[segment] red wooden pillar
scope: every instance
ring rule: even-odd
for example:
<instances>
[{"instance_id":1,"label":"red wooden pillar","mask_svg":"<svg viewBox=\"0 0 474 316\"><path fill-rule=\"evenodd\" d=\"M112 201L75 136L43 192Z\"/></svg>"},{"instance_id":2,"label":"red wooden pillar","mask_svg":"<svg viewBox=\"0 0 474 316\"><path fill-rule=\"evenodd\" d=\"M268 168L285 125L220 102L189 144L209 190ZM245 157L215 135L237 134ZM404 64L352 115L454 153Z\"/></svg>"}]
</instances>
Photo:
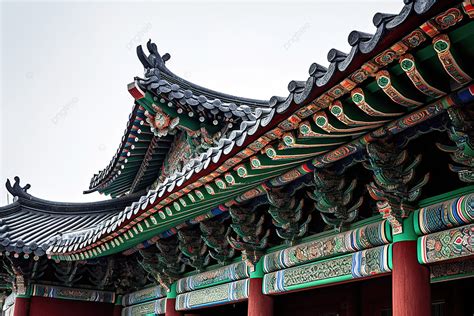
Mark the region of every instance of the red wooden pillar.
<instances>
[{"instance_id":1,"label":"red wooden pillar","mask_svg":"<svg viewBox=\"0 0 474 316\"><path fill-rule=\"evenodd\" d=\"M165 316L180 316L184 315L182 312L178 311L176 311L175 306L176 298L167 298L166 301L166 311Z\"/></svg>"},{"instance_id":2,"label":"red wooden pillar","mask_svg":"<svg viewBox=\"0 0 474 316\"><path fill-rule=\"evenodd\" d=\"M262 260L260 260L255 267L255 271L251 273L250 280L249 288L248 307L248 316L273 316L273 297L266 295L264 295L262 291L263 277L264 274L262 265Z\"/></svg>"},{"instance_id":3,"label":"red wooden pillar","mask_svg":"<svg viewBox=\"0 0 474 316\"><path fill-rule=\"evenodd\" d=\"M115 306L114 304L113 316L121 316L122 308L122 296L120 295L118 295L116 299Z\"/></svg>"},{"instance_id":4,"label":"red wooden pillar","mask_svg":"<svg viewBox=\"0 0 474 316\"><path fill-rule=\"evenodd\" d=\"M173 283L170 288L169 292L167 293L166 306L166 311L165 316L182 316L185 314L181 312L176 310L175 306L177 293L176 292L176 283Z\"/></svg>"},{"instance_id":5,"label":"red wooden pillar","mask_svg":"<svg viewBox=\"0 0 474 316\"><path fill-rule=\"evenodd\" d=\"M392 249L392 304L393 316L431 316L431 295L429 267L422 265L418 262L416 236L413 230L413 221L411 216L403 221L403 232L394 236L394 241Z\"/></svg>"},{"instance_id":6,"label":"red wooden pillar","mask_svg":"<svg viewBox=\"0 0 474 316\"><path fill-rule=\"evenodd\" d=\"M30 297L16 297L15 300L14 311L13 315L16 316L29 316L30 302Z\"/></svg>"}]
</instances>

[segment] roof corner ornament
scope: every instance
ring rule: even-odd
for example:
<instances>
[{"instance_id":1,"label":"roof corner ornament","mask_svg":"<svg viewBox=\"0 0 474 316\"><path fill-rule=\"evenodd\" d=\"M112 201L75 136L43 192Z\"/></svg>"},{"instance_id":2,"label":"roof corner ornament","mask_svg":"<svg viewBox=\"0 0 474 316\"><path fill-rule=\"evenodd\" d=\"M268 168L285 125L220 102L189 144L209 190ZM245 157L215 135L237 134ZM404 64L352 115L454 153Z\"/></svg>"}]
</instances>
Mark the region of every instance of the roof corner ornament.
<instances>
[{"instance_id":1,"label":"roof corner ornament","mask_svg":"<svg viewBox=\"0 0 474 316\"><path fill-rule=\"evenodd\" d=\"M143 65L145 69L161 69L165 68L165 62L169 60L171 56L167 53L162 56L158 53L157 45L151 41L151 38L147 43L147 48L150 54L147 57L144 52L141 45L137 46L137 55L139 59Z\"/></svg>"},{"instance_id":2,"label":"roof corner ornament","mask_svg":"<svg viewBox=\"0 0 474 316\"><path fill-rule=\"evenodd\" d=\"M16 177L15 175L14 180L15 181L13 185L11 184L10 179L7 179L6 184L6 188L10 194L11 194L15 197L18 197L28 195L27 191L31 186L29 183L22 187L20 184L20 179L17 175Z\"/></svg>"}]
</instances>

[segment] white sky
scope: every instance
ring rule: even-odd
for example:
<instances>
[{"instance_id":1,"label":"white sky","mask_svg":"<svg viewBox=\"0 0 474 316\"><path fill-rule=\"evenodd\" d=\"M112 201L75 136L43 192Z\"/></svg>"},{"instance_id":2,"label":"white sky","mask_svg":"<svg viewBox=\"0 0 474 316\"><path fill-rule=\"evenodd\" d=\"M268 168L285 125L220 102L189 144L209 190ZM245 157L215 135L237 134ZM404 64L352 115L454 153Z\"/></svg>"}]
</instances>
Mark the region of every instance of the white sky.
<instances>
[{"instance_id":1,"label":"white sky","mask_svg":"<svg viewBox=\"0 0 474 316\"><path fill-rule=\"evenodd\" d=\"M33 187L28 191L41 198L63 201L92 201L106 198L98 194L83 195L93 174L107 165L118 147L134 101L125 87L134 77L143 75L143 69L135 53L135 47L151 38L155 41L161 54L169 52L172 59L166 63L173 72L195 83L215 90L246 97L268 99L273 95L287 96L287 85L290 80L307 80L309 66L313 61L327 66L326 52L332 47L348 52L347 35L354 29L371 33L375 32L371 17L377 12L398 13L403 5L402 0L368 1L328 1L305 2L288 1L238 2L225 1L213 2L166 2L156 1L134 2L64 2L18 1L0 2L1 19L0 150L0 206L7 203L4 181L18 174L24 183L30 183Z\"/></svg>"}]
</instances>

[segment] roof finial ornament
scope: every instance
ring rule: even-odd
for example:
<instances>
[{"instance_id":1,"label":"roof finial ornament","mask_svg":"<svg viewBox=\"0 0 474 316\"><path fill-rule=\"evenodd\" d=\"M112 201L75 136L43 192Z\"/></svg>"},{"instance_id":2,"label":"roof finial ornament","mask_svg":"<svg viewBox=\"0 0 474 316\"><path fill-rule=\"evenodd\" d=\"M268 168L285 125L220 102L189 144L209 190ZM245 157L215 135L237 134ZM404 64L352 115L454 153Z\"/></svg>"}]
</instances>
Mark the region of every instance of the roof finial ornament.
<instances>
[{"instance_id":1,"label":"roof finial ornament","mask_svg":"<svg viewBox=\"0 0 474 316\"><path fill-rule=\"evenodd\" d=\"M139 59L145 68L150 69L154 68L161 69L165 67L165 62L170 59L170 54L167 53L162 56L158 53L157 45L150 40L147 43L147 48L150 54L147 57L144 52L141 45L137 46L137 55Z\"/></svg>"},{"instance_id":2,"label":"roof finial ornament","mask_svg":"<svg viewBox=\"0 0 474 316\"><path fill-rule=\"evenodd\" d=\"M17 175L16 177L15 175L14 180L15 181L13 185L11 185L10 179L7 179L6 183L6 187L9 193L10 193L15 197L19 196L24 195L28 192L26 191L32 186L29 184L27 184L23 187L21 187L20 183L20 179Z\"/></svg>"}]
</instances>

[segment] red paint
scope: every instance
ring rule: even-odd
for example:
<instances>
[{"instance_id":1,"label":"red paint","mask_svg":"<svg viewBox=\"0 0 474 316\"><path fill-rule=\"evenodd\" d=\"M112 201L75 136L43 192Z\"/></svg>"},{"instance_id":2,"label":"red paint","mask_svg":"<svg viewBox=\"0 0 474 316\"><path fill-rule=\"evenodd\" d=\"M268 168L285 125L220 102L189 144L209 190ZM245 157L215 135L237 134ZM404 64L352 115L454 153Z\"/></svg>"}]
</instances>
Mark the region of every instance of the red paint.
<instances>
[{"instance_id":1,"label":"red paint","mask_svg":"<svg viewBox=\"0 0 474 316\"><path fill-rule=\"evenodd\" d=\"M262 294L262 288L263 278L251 278L249 287L248 310L248 316L273 316L273 297Z\"/></svg>"},{"instance_id":2,"label":"red paint","mask_svg":"<svg viewBox=\"0 0 474 316\"><path fill-rule=\"evenodd\" d=\"M165 316L180 316L184 315L183 313L175 310L175 305L176 299L174 298L167 298L166 301L166 311Z\"/></svg>"},{"instance_id":3,"label":"red paint","mask_svg":"<svg viewBox=\"0 0 474 316\"><path fill-rule=\"evenodd\" d=\"M121 316L122 308L122 306L120 305L115 305L114 308L113 312L113 316Z\"/></svg>"},{"instance_id":4,"label":"red paint","mask_svg":"<svg viewBox=\"0 0 474 316\"><path fill-rule=\"evenodd\" d=\"M401 241L393 244L393 260L392 283L392 302L393 316L427 316L431 315L431 300L430 281L429 268L420 264L417 259L417 246L416 241Z\"/></svg>"},{"instance_id":5,"label":"red paint","mask_svg":"<svg viewBox=\"0 0 474 316\"><path fill-rule=\"evenodd\" d=\"M21 298L17 297L15 300L14 311L14 316L27 316L29 315L30 305L30 298Z\"/></svg>"},{"instance_id":6,"label":"red paint","mask_svg":"<svg viewBox=\"0 0 474 316\"><path fill-rule=\"evenodd\" d=\"M25 315L36 316L82 316L86 315L89 316L103 316L114 315L114 305L109 303L84 302L84 301L67 300L51 298L37 297L31 297L30 312L29 314L21 314L21 316ZM15 316L17 315L15 309Z\"/></svg>"}]
</instances>

